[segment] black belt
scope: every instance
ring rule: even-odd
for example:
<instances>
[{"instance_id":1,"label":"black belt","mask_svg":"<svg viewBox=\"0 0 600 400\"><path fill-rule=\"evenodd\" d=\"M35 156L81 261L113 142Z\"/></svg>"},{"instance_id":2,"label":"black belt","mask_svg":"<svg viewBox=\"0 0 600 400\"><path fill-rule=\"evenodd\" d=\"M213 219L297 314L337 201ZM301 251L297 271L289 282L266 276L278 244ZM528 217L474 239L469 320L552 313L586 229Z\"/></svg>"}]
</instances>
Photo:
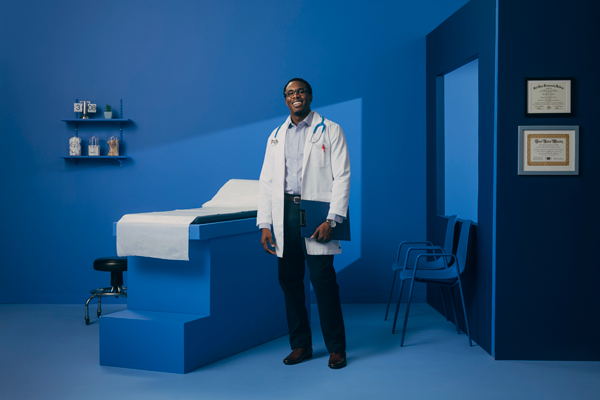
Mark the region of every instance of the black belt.
<instances>
[{"instance_id":1,"label":"black belt","mask_svg":"<svg viewBox=\"0 0 600 400\"><path fill-rule=\"evenodd\" d=\"M284 193L284 200L292 202L296 204L300 204L301 198L301 196L297 195L292 195Z\"/></svg>"}]
</instances>

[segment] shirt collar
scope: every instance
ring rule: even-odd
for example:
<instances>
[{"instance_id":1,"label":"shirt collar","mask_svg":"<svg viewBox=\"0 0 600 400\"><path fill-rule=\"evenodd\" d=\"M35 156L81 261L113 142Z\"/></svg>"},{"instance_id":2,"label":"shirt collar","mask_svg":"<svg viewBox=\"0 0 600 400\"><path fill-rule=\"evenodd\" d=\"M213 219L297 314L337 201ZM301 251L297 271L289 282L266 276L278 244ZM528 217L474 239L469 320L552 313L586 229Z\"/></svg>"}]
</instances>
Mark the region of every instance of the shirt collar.
<instances>
[{"instance_id":1,"label":"shirt collar","mask_svg":"<svg viewBox=\"0 0 600 400\"><path fill-rule=\"evenodd\" d=\"M304 124L305 124L310 127L312 124L313 117L314 115L314 111L310 111L310 112L305 119L301 121L298 125L300 127ZM288 128L295 126L290 116L290 122L288 126Z\"/></svg>"}]
</instances>

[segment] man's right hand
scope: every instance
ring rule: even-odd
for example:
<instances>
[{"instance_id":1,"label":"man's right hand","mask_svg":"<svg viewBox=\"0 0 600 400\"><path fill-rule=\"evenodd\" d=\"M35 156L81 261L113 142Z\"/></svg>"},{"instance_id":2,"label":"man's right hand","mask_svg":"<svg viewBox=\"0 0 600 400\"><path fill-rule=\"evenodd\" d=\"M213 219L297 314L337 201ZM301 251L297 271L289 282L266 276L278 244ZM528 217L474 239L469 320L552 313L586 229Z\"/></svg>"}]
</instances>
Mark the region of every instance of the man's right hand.
<instances>
[{"instance_id":1,"label":"man's right hand","mask_svg":"<svg viewBox=\"0 0 600 400\"><path fill-rule=\"evenodd\" d=\"M274 250L275 248L272 236L271 230L266 228L262 228L261 244L266 252L275 255L276 253ZM273 249L269 248L269 244Z\"/></svg>"}]
</instances>

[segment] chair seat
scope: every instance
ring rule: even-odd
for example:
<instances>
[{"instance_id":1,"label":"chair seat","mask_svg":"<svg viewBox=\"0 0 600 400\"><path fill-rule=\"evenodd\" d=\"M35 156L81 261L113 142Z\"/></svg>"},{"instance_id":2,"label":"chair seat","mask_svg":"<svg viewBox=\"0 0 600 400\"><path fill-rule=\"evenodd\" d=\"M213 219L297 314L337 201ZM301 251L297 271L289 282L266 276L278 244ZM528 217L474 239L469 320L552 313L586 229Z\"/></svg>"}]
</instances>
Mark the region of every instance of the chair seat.
<instances>
[{"instance_id":1,"label":"chair seat","mask_svg":"<svg viewBox=\"0 0 600 400\"><path fill-rule=\"evenodd\" d=\"M127 271L127 257L102 257L96 259L93 264L93 268L98 271L111 271L109 272L118 271Z\"/></svg>"},{"instance_id":2,"label":"chair seat","mask_svg":"<svg viewBox=\"0 0 600 400\"><path fill-rule=\"evenodd\" d=\"M434 269L436 270L428 269L427 270L419 268L417 271L416 278L417 281L422 280L432 281L436 281L442 283L453 283L457 278L456 268ZM408 279L412 279L414 272L411 268L410 270L404 270L400 272L400 279L403 280Z\"/></svg>"},{"instance_id":3,"label":"chair seat","mask_svg":"<svg viewBox=\"0 0 600 400\"><path fill-rule=\"evenodd\" d=\"M420 259L418 269L421 270L438 270L444 268L443 260L439 259L434 261L427 262L424 258ZM394 262L392 265L392 270L395 271L399 270L403 270L404 266L404 262ZM410 264L408 270L412 271L413 264Z\"/></svg>"}]
</instances>

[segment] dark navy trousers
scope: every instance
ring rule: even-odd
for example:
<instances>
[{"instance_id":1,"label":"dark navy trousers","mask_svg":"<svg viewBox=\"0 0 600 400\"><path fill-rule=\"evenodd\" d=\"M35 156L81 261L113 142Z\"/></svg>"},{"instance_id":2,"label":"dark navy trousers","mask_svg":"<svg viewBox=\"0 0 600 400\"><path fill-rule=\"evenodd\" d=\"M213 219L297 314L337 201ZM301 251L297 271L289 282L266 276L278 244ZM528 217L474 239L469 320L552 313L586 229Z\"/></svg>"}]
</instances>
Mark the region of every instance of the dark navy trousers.
<instances>
[{"instance_id":1,"label":"dark navy trousers","mask_svg":"<svg viewBox=\"0 0 600 400\"><path fill-rule=\"evenodd\" d=\"M303 280L305 275L305 260L308 267L311 281L317 300L321 329L328 352L342 352L346 350L345 331L335 270L333 266L334 255L312 255L306 254L304 239L300 235L300 205L289 201L284 201L284 250L283 257L278 259L278 271L279 281L284 293L291 348L308 347L312 346L311 330L305 305L305 289Z\"/></svg>"}]
</instances>

